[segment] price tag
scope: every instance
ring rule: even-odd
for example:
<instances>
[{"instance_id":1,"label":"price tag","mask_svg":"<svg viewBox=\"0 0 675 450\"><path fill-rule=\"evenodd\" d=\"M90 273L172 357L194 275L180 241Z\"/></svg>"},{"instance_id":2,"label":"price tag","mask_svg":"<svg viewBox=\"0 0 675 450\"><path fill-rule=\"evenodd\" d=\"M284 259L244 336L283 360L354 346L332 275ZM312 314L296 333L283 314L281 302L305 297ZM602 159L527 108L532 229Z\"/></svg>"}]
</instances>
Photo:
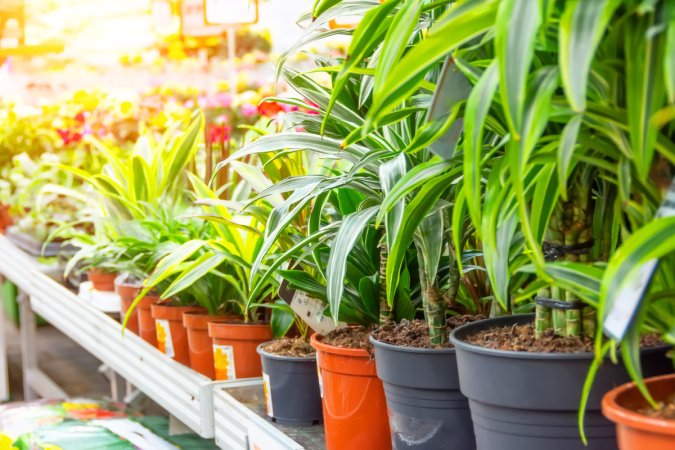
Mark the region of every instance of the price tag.
<instances>
[{"instance_id":1,"label":"price tag","mask_svg":"<svg viewBox=\"0 0 675 450\"><path fill-rule=\"evenodd\" d=\"M323 314L327 307L324 302L318 299L310 297L305 293L300 291L296 291L290 304L291 309L316 332L321 335L327 334L334 330L339 326L345 326L341 324L336 325L333 319Z\"/></svg>"},{"instance_id":2,"label":"price tag","mask_svg":"<svg viewBox=\"0 0 675 450\"><path fill-rule=\"evenodd\" d=\"M627 279L623 282L622 286L617 296L608 310L604 322L603 328L606 334L616 340L621 340L624 336L630 324L647 289L658 264L658 260L654 259L646 262ZM675 177L670 187L667 192L663 203L655 215L656 218L670 217L675 216Z\"/></svg>"},{"instance_id":3,"label":"price tag","mask_svg":"<svg viewBox=\"0 0 675 450\"><path fill-rule=\"evenodd\" d=\"M301 291L297 291L289 288L287 281L282 281L278 294L283 300L287 302L293 311L313 330L320 335L324 335L329 333L339 327L347 326L341 322L336 325L333 319L324 315L327 306L322 300L314 298Z\"/></svg>"}]
</instances>

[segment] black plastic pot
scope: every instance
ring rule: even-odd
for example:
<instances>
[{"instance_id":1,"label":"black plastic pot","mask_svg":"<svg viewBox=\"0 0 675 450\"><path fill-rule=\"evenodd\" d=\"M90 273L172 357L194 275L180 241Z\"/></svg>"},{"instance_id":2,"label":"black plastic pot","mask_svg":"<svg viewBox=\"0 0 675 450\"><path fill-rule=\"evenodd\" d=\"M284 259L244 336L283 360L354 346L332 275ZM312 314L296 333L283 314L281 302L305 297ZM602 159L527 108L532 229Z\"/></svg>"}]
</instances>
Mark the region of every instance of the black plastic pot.
<instances>
[{"instance_id":1,"label":"black plastic pot","mask_svg":"<svg viewBox=\"0 0 675 450\"><path fill-rule=\"evenodd\" d=\"M402 347L380 342L371 336L374 347L377 375L383 381L388 410L393 449L466 450L475 449L475 440L467 398L460 392L455 349L425 349Z\"/></svg>"},{"instance_id":2,"label":"black plastic pot","mask_svg":"<svg viewBox=\"0 0 675 450\"><path fill-rule=\"evenodd\" d=\"M310 426L321 422L323 418L322 411L322 405L315 357L296 357L282 356L269 353L262 350L269 342L258 345L257 351L261 358L264 384L267 403L267 412L277 423L292 426Z\"/></svg>"},{"instance_id":3,"label":"black plastic pot","mask_svg":"<svg viewBox=\"0 0 675 450\"><path fill-rule=\"evenodd\" d=\"M467 324L453 331L450 338L456 350L461 391L469 400L478 450L617 450L615 426L601 415L601 398L607 391L628 381L629 377L622 363L616 365L607 360L599 370L590 393L584 424L588 447L583 444L578 431L578 409L585 379L593 357L593 353L536 353L494 350L466 343L465 338L487 328L534 322L534 314L491 319ZM666 357L667 346L643 350L641 356L643 372L646 377L671 372L672 365Z\"/></svg>"}]
</instances>

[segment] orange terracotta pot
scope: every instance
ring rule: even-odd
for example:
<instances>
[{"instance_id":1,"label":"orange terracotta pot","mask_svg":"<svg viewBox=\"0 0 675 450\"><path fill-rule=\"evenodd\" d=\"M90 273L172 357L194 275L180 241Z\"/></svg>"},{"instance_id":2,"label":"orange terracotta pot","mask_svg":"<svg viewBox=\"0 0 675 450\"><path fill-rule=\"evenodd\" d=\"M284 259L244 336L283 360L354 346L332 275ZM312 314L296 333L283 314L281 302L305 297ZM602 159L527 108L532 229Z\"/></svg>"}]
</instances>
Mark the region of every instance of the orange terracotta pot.
<instances>
[{"instance_id":1,"label":"orange terracotta pot","mask_svg":"<svg viewBox=\"0 0 675 450\"><path fill-rule=\"evenodd\" d=\"M262 376L262 367L260 358L257 352L258 345L272 339L272 333L269 324L258 324L209 322L208 327L209 336L213 338L213 349L215 376L215 380L225 380L258 377Z\"/></svg>"},{"instance_id":2,"label":"orange terracotta pot","mask_svg":"<svg viewBox=\"0 0 675 450\"><path fill-rule=\"evenodd\" d=\"M213 316L200 312L187 312L183 314L183 324L187 331L187 336L189 352L190 367L194 370L212 379L215 379L215 373L213 353L213 341L208 332L208 322L231 322L236 321L236 316Z\"/></svg>"},{"instance_id":3,"label":"orange terracotta pot","mask_svg":"<svg viewBox=\"0 0 675 450\"><path fill-rule=\"evenodd\" d=\"M115 282L115 290L121 300L120 309L122 322L133 301L138 295L140 293L141 287L135 285ZM128 322L126 329L138 335L139 333L139 329L138 308L133 310Z\"/></svg>"},{"instance_id":4,"label":"orange terracotta pot","mask_svg":"<svg viewBox=\"0 0 675 450\"><path fill-rule=\"evenodd\" d=\"M675 449L675 421L650 417L634 412L647 404L633 382L619 386L604 395L602 403L602 411L605 416L617 424L617 437L620 450L670 450ZM675 373L646 379L646 383L650 393L656 401L662 401L675 393Z\"/></svg>"},{"instance_id":5,"label":"orange terracotta pot","mask_svg":"<svg viewBox=\"0 0 675 450\"><path fill-rule=\"evenodd\" d=\"M377 449L386 450L391 449L391 437L385 396L382 381L377 377L375 361L366 350L335 347L321 342L314 333L309 343L317 350L317 362L322 398L326 446L328 450L367 449Z\"/></svg>"},{"instance_id":6,"label":"orange terracotta pot","mask_svg":"<svg viewBox=\"0 0 675 450\"><path fill-rule=\"evenodd\" d=\"M89 280L92 284L94 289L98 291L107 292L111 292L115 291L115 280L118 274L104 271L104 270L94 268L89 270L87 274Z\"/></svg>"},{"instance_id":7,"label":"orange terracotta pot","mask_svg":"<svg viewBox=\"0 0 675 450\"><path fill-rule=\"evenodd\" d=\"M151 295L145 295L136 306L136 310L138 315L139 327L139 336L153 346L157 347L157 338L155 320L152 316L151 306L156 303L161 299L157 296Z\"/></svg>"},{"instance_id":8,"label":"orange terracotta pot","mask_svg":"<svg viewBox=\"0 0 675 450\"><path fill-rule=\"evenodd\" d=\"M152 315L155 320L155 324L157 337L157 345L158 349L175 360L185 365L190 364L188 347L187 332L183 324L183 313L190 312L205 312L204 308L197 306L179 306L168 303L157 303L150 306Z\"/></svg>"}]
</instances>

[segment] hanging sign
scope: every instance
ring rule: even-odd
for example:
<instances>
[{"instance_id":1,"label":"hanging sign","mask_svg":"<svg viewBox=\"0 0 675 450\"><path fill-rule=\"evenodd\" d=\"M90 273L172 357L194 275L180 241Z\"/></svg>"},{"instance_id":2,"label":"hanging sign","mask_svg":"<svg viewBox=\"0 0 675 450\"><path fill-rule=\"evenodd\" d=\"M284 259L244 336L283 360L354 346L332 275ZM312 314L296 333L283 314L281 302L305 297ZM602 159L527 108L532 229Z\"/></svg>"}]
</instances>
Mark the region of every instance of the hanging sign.
<instances>
[{"instance_id":1,"label":"hanging sign","mask_svg":"<svg viewBox=\"0 0 675 450\"><path fill-rule=\"evenodd\" d=\"M222 35L226 32L226 28L222 25L216 25L210 24L205 21L205 7L204 0L183 0L180 6L181 28L181 35L188 37L209 37Z\"/></svg>"},{"instance_id":2,"label":"hanging sign","mask_svg":"<svg viewBox=\"0 0 675 450\"><path fill-rule=\"evenodd\" d=\"M622 284L622 286L607 313L603 323L603 328L606 334L616 340L621 340L624 336L629 326L632 321L648 287L652 277L658 265L658 259L653 259L646 262L640 267L627 279ZM675 177L665 196L663 203L657 212L654 218L675 217Z\"/></svg>"},{"instance_id":3,"label":"hanging sign","mask_svg":"<svg viewBox=\"0 0 675 450\"><path fill-rule=\"evenodd\" d=\"M217 25L226 25L230 26L237 25L253 24L258 22L259 4L259 0L204 0L204 20L206 24Z\"/></svg>"}]
</instances>

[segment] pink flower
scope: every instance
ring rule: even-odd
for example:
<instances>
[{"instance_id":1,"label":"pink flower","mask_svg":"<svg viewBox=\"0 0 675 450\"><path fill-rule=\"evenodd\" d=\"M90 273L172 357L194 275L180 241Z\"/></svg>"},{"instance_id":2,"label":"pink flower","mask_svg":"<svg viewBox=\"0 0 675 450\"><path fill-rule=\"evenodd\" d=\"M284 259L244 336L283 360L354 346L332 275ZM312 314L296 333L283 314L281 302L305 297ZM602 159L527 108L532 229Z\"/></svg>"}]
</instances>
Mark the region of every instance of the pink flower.
<instances>
[{"instance_id":1,"label":"pink flower","mask_svg":"<svg viewBox=\"0 0 675 450\"><path fill-rule=\"evenodd\" d=\"M231 104L232 102L232 98L230 94L225 92L219 92L214 95L213 100L217 107L219 106L224 108L228 108Z\"/></svg>"},{"instance_id":2,"label":"pink flower","mask_svg":"<svg viewBox=\"0 0 675 450\"><path fill-rule=\"evenodd\" d=\"M242 105L241 106L241 111L242 115L246 117L250 117L254 116L258 114L258 108L254 105L246 103Z\"/></svg>"},{"instance_id":3,"label":"pink flower","mask_svg":"<svg viewBox=\"0 0 675 450\"><path fill-rule=\"evenodd\" d=\"M310 100L305 98L303 101L310 106L316 109L320 109L319 105ZM319 112L312 109L307 108L303 110L308 114L314 115L318 115L320 113Z\"/></svg>"}]
</instances>

